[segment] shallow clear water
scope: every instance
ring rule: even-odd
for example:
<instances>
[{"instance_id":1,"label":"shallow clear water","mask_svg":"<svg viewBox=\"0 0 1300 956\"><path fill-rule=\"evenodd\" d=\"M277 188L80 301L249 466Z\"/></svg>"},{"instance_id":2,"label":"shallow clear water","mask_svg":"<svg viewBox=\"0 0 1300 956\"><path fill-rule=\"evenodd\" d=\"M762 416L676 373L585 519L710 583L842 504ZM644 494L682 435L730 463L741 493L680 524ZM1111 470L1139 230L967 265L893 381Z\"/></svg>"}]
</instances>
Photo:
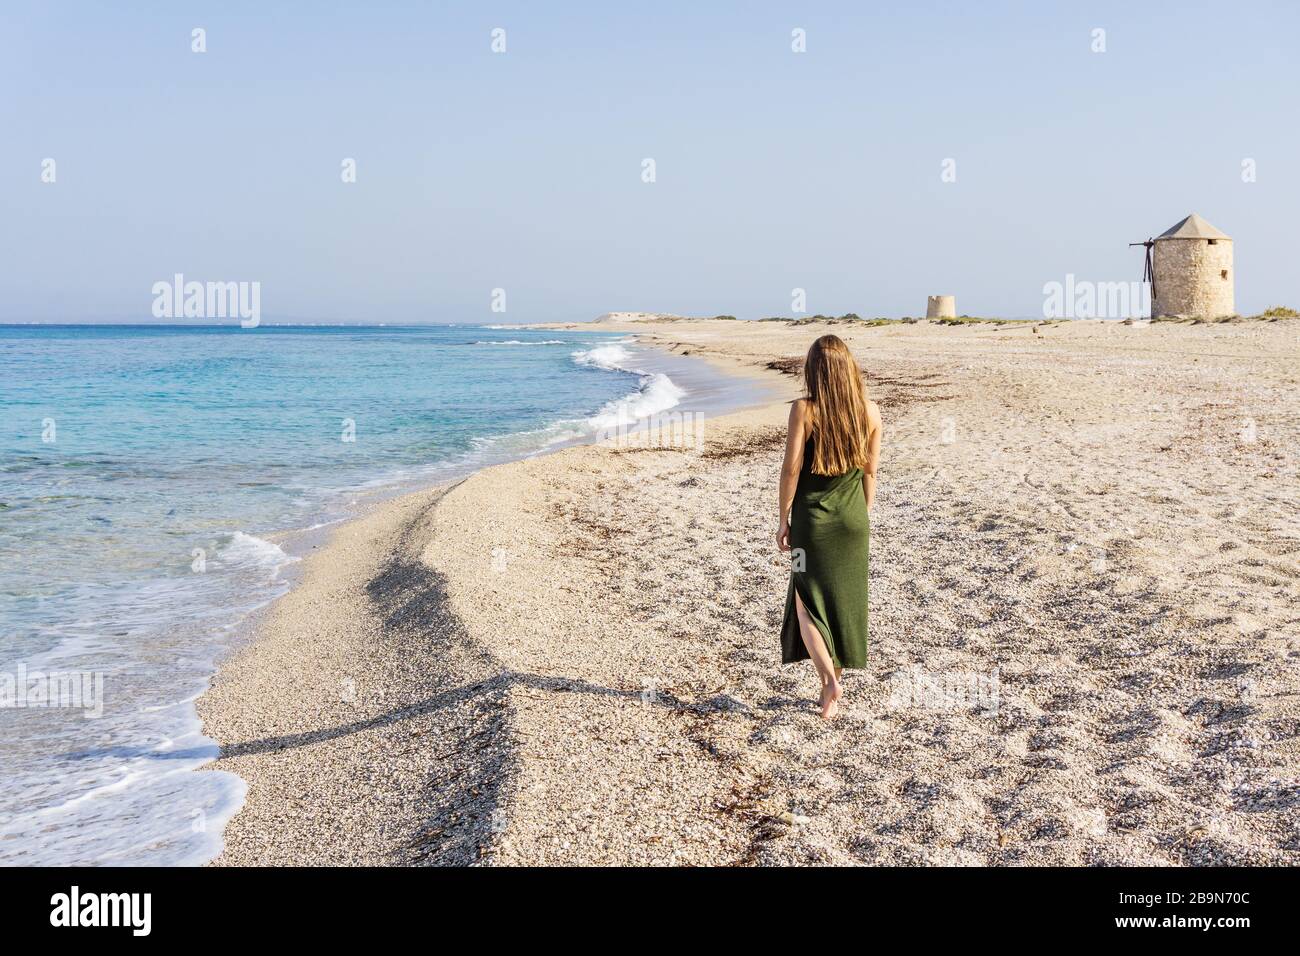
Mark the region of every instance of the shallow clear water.
<instances>
[{"instance_id":1,"label":"shallow clear water","mask_svg":"<svg viewBox=\"0 0 1300 956\"><path fill-rule=\"evenodd\" d=\"M267 537L337 521L366 490L453 476L677 405L692 391L726 390L713 378L639 350L622 336L461 326L419 328L0 326L0 706L0 722L0 863L195 863L218 851L221 825L242 801L244 784L231 774L192 772L217 752L201 732L193 707L244 616L286 590L285 567L295 560ZM57 672L88 681L60 707L41 706L42 676Z\"/></svg>"}]
</instances>

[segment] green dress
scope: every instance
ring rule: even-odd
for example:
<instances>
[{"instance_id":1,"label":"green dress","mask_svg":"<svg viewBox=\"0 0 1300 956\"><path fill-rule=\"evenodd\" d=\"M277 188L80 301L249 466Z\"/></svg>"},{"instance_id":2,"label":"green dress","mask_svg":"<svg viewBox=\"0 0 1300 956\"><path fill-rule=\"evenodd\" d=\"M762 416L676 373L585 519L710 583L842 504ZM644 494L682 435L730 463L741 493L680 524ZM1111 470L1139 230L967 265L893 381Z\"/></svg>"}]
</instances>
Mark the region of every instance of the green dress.
<instances>
[{"instance_id":1,"label":"green dress","mask_svg":"<svg viewBox=\"0 0 1300 956\"><path fill-rule=\"evenodd\" d=\"M794 599L796 591L821 634L837 667L864 668L867 662L869 521L861 468L836 476L815 475L811 472L812 441L808 440L792 508L789 538L793 560L782 631L782 659L785 664L809 658L800 633Z\"/></svg>"}]
</instances>

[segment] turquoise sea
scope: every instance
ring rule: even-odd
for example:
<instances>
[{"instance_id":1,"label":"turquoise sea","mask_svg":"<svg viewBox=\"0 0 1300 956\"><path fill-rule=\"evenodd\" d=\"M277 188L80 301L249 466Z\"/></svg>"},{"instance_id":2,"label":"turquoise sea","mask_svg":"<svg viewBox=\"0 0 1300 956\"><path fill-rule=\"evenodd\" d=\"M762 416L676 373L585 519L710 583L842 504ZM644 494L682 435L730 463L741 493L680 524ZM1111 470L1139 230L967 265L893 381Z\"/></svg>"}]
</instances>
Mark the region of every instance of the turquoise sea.
<instances>
[{"instance_id":1,"label":"turquoise sea","mask_svg":"<svg viewBox=\"0 0 1300 956\"><path fill-rule=\"evenodd\" d=\"M622 335L478 327L148 326L0 326L0 767L0 864L179 864L203 862L219 850L221 825L240 806L244 784L228 773L195 773L217 750L202 734L193 706L249 614L286 590L295 556L280 546L283 532L330 527L370 497L461 475L486 464L545 451L615 422L635 421L671 407L718 407L743 403L742 387L709 372L701 363L645 350ZM67 695L69 679L83 693Z\"/></svg>"}]
</instances>

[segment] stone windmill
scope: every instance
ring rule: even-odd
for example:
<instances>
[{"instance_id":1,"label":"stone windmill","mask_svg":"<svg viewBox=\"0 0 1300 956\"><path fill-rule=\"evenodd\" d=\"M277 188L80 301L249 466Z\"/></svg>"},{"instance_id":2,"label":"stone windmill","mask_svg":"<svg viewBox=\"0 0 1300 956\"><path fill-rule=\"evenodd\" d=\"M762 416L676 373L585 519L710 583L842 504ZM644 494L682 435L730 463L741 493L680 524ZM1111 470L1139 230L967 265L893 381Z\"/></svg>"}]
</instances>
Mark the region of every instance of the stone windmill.
<instances>
[{"instance_id":1,"label":"stone windmill","mask_svg":"<svg viewBox=\"0 0 1300 956\"><path fill-rule=\"evenodd\" d=\"M1154 239L1132 244L1146 247L1146 259L1143 279L1151 283L1152 317L1177 316L1212 318L1234 314L1233 240L1194 212Z\"/></svg>"}]
</instances>

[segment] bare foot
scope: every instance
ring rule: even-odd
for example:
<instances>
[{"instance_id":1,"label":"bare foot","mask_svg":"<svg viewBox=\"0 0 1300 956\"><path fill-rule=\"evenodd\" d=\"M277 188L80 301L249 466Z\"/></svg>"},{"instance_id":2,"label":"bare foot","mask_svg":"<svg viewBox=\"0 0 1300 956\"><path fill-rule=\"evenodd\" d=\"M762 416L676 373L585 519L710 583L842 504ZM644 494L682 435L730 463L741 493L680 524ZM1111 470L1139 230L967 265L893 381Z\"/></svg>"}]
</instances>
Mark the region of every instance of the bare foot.
<instances>
[{"instance_id":1,"label":"bare foot","mask_svg":"<svg viewBox=\"0 0 1300 956\"><path fill-rule=\"evenodd\" d=\"M838 714L838 701L842 695L842 688L838 680L834 680L824 686L819 698L822 719L831 720Z\"/></svg>"}]
</instances>

